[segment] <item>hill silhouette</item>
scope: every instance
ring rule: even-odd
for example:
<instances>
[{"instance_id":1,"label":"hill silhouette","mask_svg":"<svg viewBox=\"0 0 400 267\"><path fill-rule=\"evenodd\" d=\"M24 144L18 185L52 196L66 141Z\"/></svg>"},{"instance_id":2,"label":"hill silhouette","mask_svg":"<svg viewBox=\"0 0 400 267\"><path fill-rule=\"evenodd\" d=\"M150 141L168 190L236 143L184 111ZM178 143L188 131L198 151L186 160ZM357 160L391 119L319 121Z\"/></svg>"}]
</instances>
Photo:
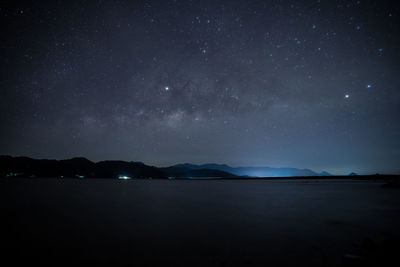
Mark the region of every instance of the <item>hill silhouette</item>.
<instances>
[{"instance_id":1,"label":"hill silhouette","mask_svg":"<svg viewBox=\"0 0 400 267\"><path fill-rule=\"evenodd\" d=\"M207 164L197 165L186 163L173 166L179 168L184 168L192 170L205 169L218 170L233 174L237 176L260 177L284 177L307 176L331 176L331 173L325 172L317 173L313 171L308 169L286 168L257 167L231 167L225 164Z\"/></svg>"},{"instance_id":2,"label":"hill silhouette","mask_svg":"<svg viewBox=\"0 0 400 267\"><path fill-rule=\"evenodd\" d=\"M95 163L85 158L74 158L66 160L41 160L24 157L0 156L0 176L7 177L13 176L30 177L64 177L87 178L118 178L119 176L123 176L131 178L166 178L167 176L158 168L146 165L140 162L110 161L103 161Z\"/></svg>"},{"instance_id":3,"label":"hill silhouette","mask_svg":"<svg viewBox=\"0 0 400 267\"><path fill-rule=\"evenodd\" d=\"M174 178L234 178L257 177L296 177L300 176L304 177L317 176L331 176L328 172L317 173L308 169L284 168L258 167L233 167L223 164L209 164L197 165L186 163L163 168L156 167L147 165L141 162L130 162L113 160L107 161L93 162L83 157L79 157L63 160L35 159L24 157L0 156L0 177L62 177L85 178L121 178L126 179L133 178L137 179L150 178L157 178L161 179Z\"/></svg>"},{"instance_id":4,"label":"hill silhouette","mask_svg":"<svg viewBox=\"0 0 400 267\"><path fill-rule=\"evenodd\" d=\"M180 166L176 165L178 166L173 166L165 168L162 168L162 171L167 174L169 178L198 178L202 177L213 178L233 178L238 176L222 170L206 168L196 168L196 169L185 166Z\"/></svg>"}]
</instances>

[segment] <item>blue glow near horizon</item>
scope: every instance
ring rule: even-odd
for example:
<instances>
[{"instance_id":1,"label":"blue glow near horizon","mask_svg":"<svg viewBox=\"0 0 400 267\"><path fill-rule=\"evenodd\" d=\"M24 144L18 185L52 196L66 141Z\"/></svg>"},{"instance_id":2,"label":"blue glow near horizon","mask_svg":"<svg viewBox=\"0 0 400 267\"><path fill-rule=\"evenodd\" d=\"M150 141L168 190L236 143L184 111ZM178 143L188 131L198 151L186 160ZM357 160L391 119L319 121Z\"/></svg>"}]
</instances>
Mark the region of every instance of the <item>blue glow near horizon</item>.
<instances>
[{"instance_id":1,"label":"blue glow near horizon","mask_svg":"<svg viewBox=\"0 0 400 267\"><path fill-rule=\"evenodd\" d=\"M120 175L119 174L118 179L123 180L127 180L132 178L126 175Z\"/></svg>"}]
</instances>

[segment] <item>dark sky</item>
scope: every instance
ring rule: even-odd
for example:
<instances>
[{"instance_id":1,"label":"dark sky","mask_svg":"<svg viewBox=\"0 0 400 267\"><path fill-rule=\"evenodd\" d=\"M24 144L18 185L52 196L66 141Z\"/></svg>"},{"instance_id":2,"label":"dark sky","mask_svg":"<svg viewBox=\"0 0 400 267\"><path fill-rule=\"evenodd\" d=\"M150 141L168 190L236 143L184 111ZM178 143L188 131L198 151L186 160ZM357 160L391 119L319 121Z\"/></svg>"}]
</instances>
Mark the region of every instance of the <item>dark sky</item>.
<instances>
[{"instance_id":1,"label":"dark sky","mask_svg":"<svg viewBox=\"0 0 400 267\"><path fill-rule=\"evenodd\" d=\"M159 166L185 162L198 163L225 163L235 166L261 166L310 168L317 171L325 170L337 174L400 171L400 65L399 8L391 1L178 1L37 1L24 4L14 1L0 3L1 35L0 123L1 127L0 154L62 159L82 155L92 160L116 159L138 161Z\"/></svg>"}]
</instances>

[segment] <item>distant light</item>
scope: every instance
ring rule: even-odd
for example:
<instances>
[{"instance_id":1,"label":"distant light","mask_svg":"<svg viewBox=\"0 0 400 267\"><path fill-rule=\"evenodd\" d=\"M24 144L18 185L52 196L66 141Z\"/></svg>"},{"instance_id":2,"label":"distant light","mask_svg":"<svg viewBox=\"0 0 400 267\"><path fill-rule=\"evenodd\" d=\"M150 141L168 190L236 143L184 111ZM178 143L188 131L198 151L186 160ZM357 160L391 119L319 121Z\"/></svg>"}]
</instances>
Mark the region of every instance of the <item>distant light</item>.
<instances>
[{"instance_id":1,"label":"distant light","mask_svg":"<svg viewBox=\"0 0 400 267\"><path fill-rule=\"evenodd\" d=\"M365 87L370 88L373 86L371 84L366 84L368 85Z\"/></svg>"},{"instance_id":2,"label":"distant light","mask_svg":"<svg viewBox=\"0 0 400 267\"><path fill-rule=\"evenodd\" d=\"M345 98L347 99L351 97L350 96L349 94L345 94Z\"/></svg>"},{"instance_id":3,"label":"distant light","mask_svg":"<svg viewBox=\"0 0 400 267\"><path fill-rule=\"evenodd\" d=\"M169 87L167 86L166 85L164 89L167 91L169 90Z\"/></svg>"},{"instance_id":4,"label":"distant light","mask_svg":"<svg viewBox=\"0 0 400 267\"><path fill-rule=\"evenodd\" d=\"M23 175L23 173L11 173L13 172L6 174L6 177L13 177Z\"/></svg>"},{"instance_id":5,"label":"distant light","mask_svg":"<svg viewBox=\"0 0 400 267\"><path fill-rule=\"evenodd\" d=\"M82 179L86 177L82 175L76 175L76 177Z\"/></svg>"},{"instance_id":6,"label":"distant light","mask_svg":"<svg viewBox=\"0 0 400 267\"><path fill-rule=\"evenodd\" d=\"M131 177L124 175L120 175L119 174L118 179L125 180L131 179Z\"/></svg>"}]
</instances>

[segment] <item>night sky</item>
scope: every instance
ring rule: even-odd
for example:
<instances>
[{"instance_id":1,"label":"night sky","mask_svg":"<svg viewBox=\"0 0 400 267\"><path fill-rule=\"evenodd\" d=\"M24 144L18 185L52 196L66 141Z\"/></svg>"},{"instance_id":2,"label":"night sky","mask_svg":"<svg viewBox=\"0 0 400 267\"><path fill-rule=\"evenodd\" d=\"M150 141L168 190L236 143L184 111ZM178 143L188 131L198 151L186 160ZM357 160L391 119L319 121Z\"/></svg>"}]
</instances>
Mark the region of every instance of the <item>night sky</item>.
<instances>
[{"instance_id":1,"label":"night sky","mask_svg":"<svg viewBox=\"0 0 400 267\"><path fill-rule=\"evenodd\" d=\"M0 12L1 24L0 123L1 127L0 154L62 159L83 156L93 161L112 159L143 162L150 165L163 166L186 162L197 163L224 163L234 166L260 166L310 168L316 171L328 171L335 174L388 172L400 172L400 49L399 25L400 9L388 1L174 1L38 1L23 5L16 1L2 2Z\"/></svg>"}]
</instances>

